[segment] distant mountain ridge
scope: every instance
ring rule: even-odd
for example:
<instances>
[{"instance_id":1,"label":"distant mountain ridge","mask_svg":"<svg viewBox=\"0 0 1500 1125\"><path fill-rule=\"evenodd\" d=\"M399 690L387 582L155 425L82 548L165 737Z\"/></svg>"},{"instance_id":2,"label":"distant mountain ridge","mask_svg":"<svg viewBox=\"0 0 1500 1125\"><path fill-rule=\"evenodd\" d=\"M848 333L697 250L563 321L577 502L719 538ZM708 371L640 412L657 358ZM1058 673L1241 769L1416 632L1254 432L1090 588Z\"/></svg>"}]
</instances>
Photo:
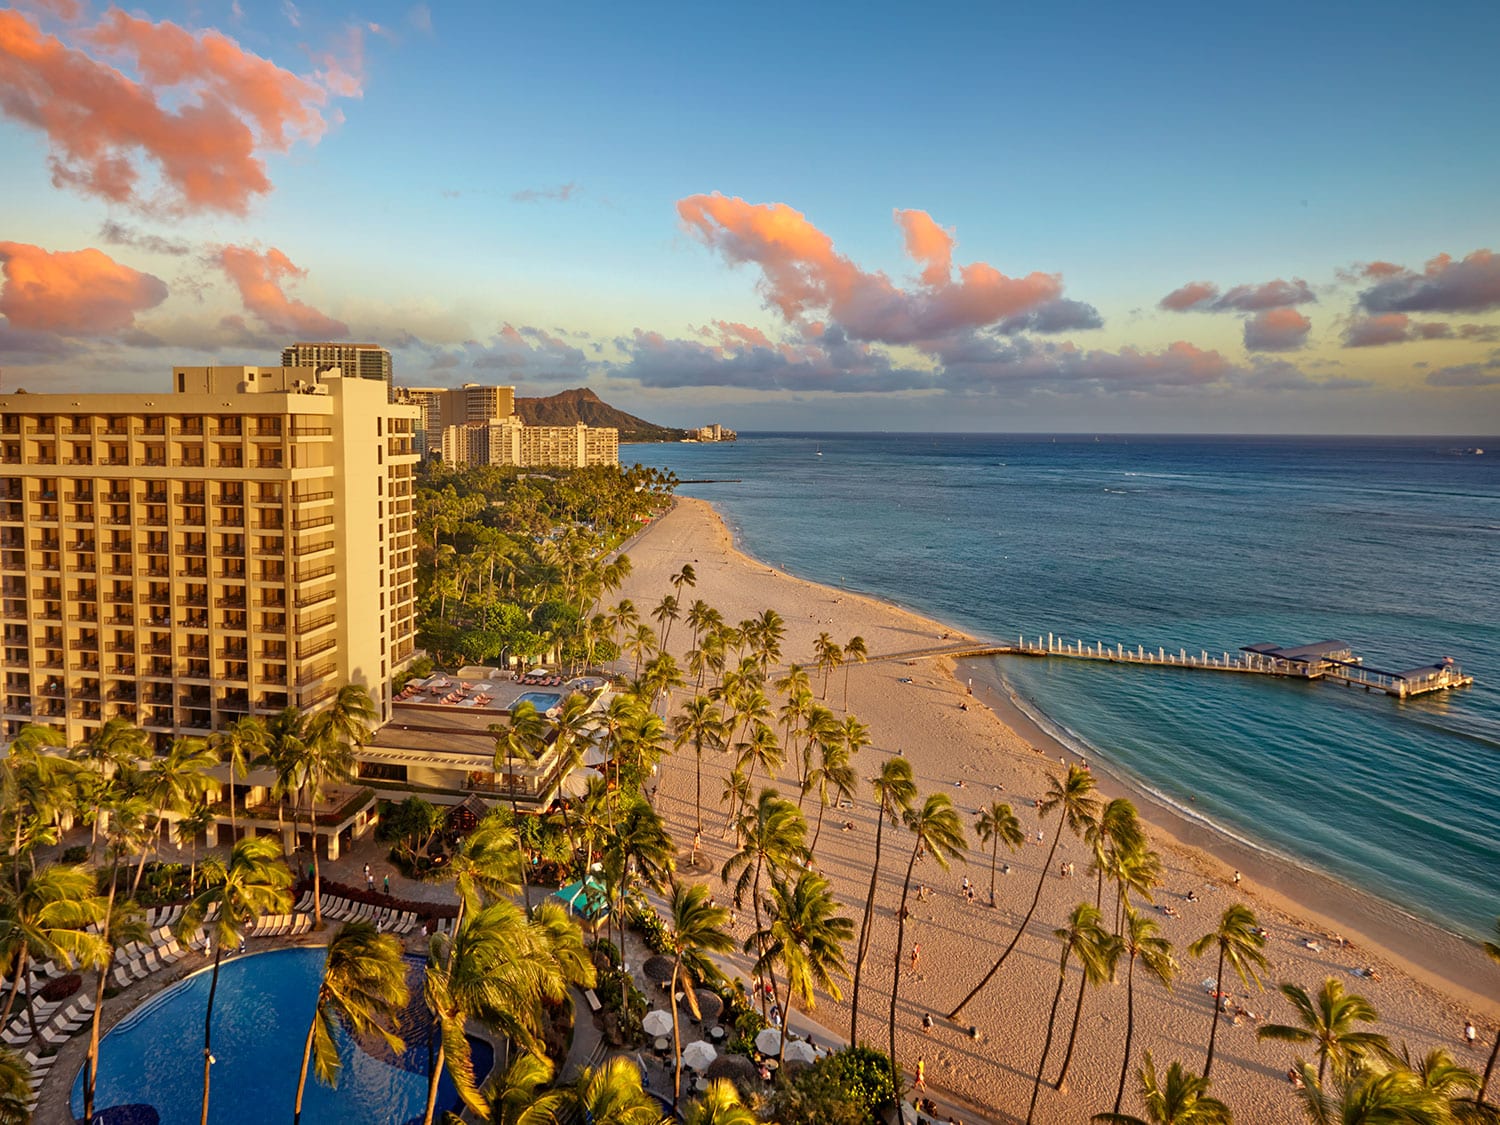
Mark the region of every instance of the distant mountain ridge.
<instances>
[{"instance_id":1,"label":"distant mountain ridge","mask_svg":"<svg viewBox=\"0 0 1500 1125\"><path fill-rule=\"evenodd\" d=\"M609 406L587 387L559 392L553 396L535 398L519 397L515 398L515 411L524 424L532 426L566 426L582 422L591 427L612 427L618 429L620 440L638 442L677 441L686 436L686 431L654 424Z\"/></svg>"}]
</instances>

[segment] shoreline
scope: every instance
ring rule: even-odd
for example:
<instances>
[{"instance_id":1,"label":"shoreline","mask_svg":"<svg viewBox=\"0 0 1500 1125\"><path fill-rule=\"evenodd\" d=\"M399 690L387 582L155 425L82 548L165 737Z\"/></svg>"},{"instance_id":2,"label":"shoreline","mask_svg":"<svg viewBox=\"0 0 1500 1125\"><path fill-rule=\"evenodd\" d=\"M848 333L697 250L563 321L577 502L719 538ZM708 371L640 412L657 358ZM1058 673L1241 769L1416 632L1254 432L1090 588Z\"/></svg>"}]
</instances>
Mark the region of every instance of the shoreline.
<instances>
[{"instance_id":1,"label":"shoreline","mask_svg":"<svg viewBox=\"0 0 1500 1125\"><path fill-rule=\"evenodd\" d=\"M735 622L773 607L785 620L781 659L812 665L817 636L827 631L839 644L856 632L866 640L870 662L835 673L824 699L835 712L857 716L874 738L854 764L860 783L853 805L828 810L815 851L815 868L829 880L842 912L858 921L869 891L877 815L865 783L885 757L899 753L910 761L919 792L948 794L971 839L949 870L926 861L915 867L895 1018L897 1058L909 1074L925 1059L929 1085L979 1109L987 1120L1008 1123L1028 1100L1057 974L1055 927L1078 899L1095 902L1088 846L1065 832L1049 870L1042 870L1058 821L1040 819L1034 805L1071 752L1051 743L975 668L975 699L969 699L947 648L971 635L877 597L801 579L740 549L726 523L707 501L679 496L676 506L628 545L633 571L618 593L642 605L656 604L684 563L693 563L698 583L682 597L701 598ZM1299 897L1313 895L1304 871L1287 864L1285 883L1171 820L1158 805L1099 768L1101 795L1138 798L1143 822L1164 866L1155 908L1139 906L1178 951L1175 989L1136 985L1136 1067L1145 1050L1200 1070L1213 1011L1213 960L1192 958L1185 947L1215 926L1224 907L1238 899L1252 906L1269 932L1264 990L1227 977L1225 990L1243 1014L1220 1022L1214 1092L1259 1123L1294 1125L1303 1118L1284 1076L1295 1049L1256 1038L1256 1025L1292 1016L1275 985L1289 980L1314 990L1325 977L1341 979L1380 1011L1383 1032L1419 1053L1434 1045L1448 1046L1462 1065L1483 1068L1498 1006L1478 994L1500 995L1500 975L1475 947L1476 972L1468 976L1463 948L1445 973L1427 974L1406 951L1425 952L1423 930L1390 910L1389 925L1410 931L1410 941L1389 940L1376 926L1340 925L1358 948L1338 944ZM1125 1017L1125 989L1091 988L1066 1095L1047 1089L1036 1111L1038 1125L1072 1125L1113 1102ZM905 830L885 830L857 1037L884 1050L897 949L895 917L912 846ZM703 855L698 865L679 847L679 874L723 896L718 872L735 845L719 797L732 757L714 752L702 760ZM695 756L678 753L663 759L655 802L675 840L692 840L696 815ZM1028 843L1008 853L990 905L991 852L973 837L974 816L993 800L1011 803ZM1015 934L1035 890L1042 901L1005 968L953 1024L944 1018ZM847 1037L852 1013L848 1001L821 994L809 1017ZM797 797L795 755L785 766L754 782ZM1484 1058L1459 1035L1466 1015L1480 1023ZM753 929L747 902L732 930L737 944ZM692 641L689 632L673 630L669 647L680 658ZM811 834L821 806L814 796L804 808ZM920 943L922 964L906 968L908 954ZM1232 884L1234 866L1249 877L1243 887ZM1452 976L1473 981L1474 991L1452 985ZM821 676L813 676L814 695L825 695Z\"/></svg>"},{"instance_id":2,"label":"shoreline","mask_svg":"<svg viewBox=\"0 0 1500 1125\"><path fill-rule=\"evenodd\" d=\"M1206 819L1191 818L1110 762L1107 750L1088 744L1095 772L1135 803L1144 821L1189 859L1218 865L1216 876L1227 880L1235 869L1241 872L1250 888L1281 913L1308 918L1308 930L1339 933L1415 978L1445 994L1451 1003L1500 1019L1500 998L1479 992L1463 982L1483 975L1489 964L1477 941L1278 851L1268 843L1241 840ZM1019 695L998 669L999 658L964 659L947 669L956 691L963 691L965 679L975 680L975 695L1005 727L1034 746L1046 746L1048 755L1081 762L1084 756L1039 724L1025 708L1041 709ZM948 628L948 636L957 640L980 640L976 635L882 596L817 582L781 569L787 576L842 595L859 597ZM706 505L729 533L733 548L747 558L773 569L778 565L762 559L749 549L740 530L709 501L686 497Z\"/></svg>"}]
</instances>

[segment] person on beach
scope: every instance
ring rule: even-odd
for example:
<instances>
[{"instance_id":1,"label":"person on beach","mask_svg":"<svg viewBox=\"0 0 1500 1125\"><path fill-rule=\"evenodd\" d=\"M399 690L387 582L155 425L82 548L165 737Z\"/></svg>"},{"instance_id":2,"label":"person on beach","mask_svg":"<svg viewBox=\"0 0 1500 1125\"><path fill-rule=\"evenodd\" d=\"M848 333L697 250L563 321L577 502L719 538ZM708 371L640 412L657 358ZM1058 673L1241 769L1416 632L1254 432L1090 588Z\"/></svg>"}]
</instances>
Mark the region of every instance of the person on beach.
<instances>
[{"instance_id":1,"label":"person on beach","mask_svg":"<svg viewBox=\"0 0 1500 1125\"><path fill-rule=\"evenodd\" d=\"M926 1091L925 1076L925 1058L919 1058L916 1070L916 1076L913 1089Z\"/></svg>"},{"instance_id":2,"label":"person on beach","mask_svg":"<svg viewBox=\"0 0 1500 1125\"><path fill-rule=\"evenodd\" d=\"M390 881L389 876L387 873L383 878L383 888L385 896L388 898L390 897Z\"/></svg>"},{"instance_id":3,"label":"person on beach","mask_svg":"<svg viewBox=\"0 0 1500 1125\"><path fill-rule=\"evenodd\" d=\"M920 958L920 952L921 948L920 943L914 943L910 957L910 971L914 976L917 971Z\"/></svg>"},{"instance_id":4,"label":"person on beach","mask_svg":"<svg viewBox=\"0 0 1500 1125\"><path fill-rule=\"evenodd\" d=\"M924 1034L930 1035L934 1025L934 1019L931 1013L929 1012L923 1014L922 1025Z\"/></svg>"},{"instance_id":5,"label":"person on beach","mask_svg":"<svg viewBox=\"0 0 1500 1125\"><path fill-rule=\"evenodd\" d=\"M1233 884L1237 886L1241 884L1242 878L1241 874L1239 870L1235 870L1233 874Z\"/></svg>"},{"instance_id":6,"label":"person on beach","mask_svg":"<svg viewBox=\"0 0 1500 1125\"><path fill-rule=\"evenodd\" d=\"M1466 1018L1464 1030L1464 1037L1466 1042L1469 1046L1473 1046L1476 1042L1477 1032L1476 1028L1471 1018Z\"/></svg>"}]
</instances>

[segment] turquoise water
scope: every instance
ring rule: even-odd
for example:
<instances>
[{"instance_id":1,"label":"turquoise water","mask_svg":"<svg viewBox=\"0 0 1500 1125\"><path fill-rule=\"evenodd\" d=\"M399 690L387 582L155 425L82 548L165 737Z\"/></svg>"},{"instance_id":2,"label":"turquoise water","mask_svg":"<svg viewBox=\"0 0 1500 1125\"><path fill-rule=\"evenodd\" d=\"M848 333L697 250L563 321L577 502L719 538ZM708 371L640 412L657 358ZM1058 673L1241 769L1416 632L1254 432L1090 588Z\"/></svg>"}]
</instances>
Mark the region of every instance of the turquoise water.
<instances>
[{"instance_id":1,"label":"turquoise water","mask_svg":"<svg viewBox=\"0 0 1500 1125\"><path fill-rule=\"evenodd\" d=\"M326 954L323 948L297 948L232 958L221 965L214 1010L210 1121L214 1125L251 1125L291 1117L301 1059ZM101 1040L95 1120L145 1120L149 1115L109 1112L111 1107L150 1106L162 1125L196 1125L200 1121L202 1086L202 1033L211 973L204 970L176 984L128 1016ZM408 1049L398 1060L379 1045L367 1052L340 1028L339 1047L344 1066L337 1090L324 1087L309 1073L303 1108L304 1125L359 1125L420 1121L426 1106L428 1020L421 1008L420 967L413 961L410 976L415 998L401 1025ZM486 1074L494 1054L489 1045L473 1040L477 1073ZM438 1093L438 1113L457 1104L457 1096L445 1074ZM80 1118L84 1107L81 1071L72 1092L72 1113Z\"/></svg>"},{"instance_id":2,"label":"turquoise water","mask_svg":"<svg viewBox=\"0 0 1500 1125\"><path fill-rule=\"evenodd\" d=\"M808 578L870 592L997 640L1054 633L1086 642L1222 652L1255 642L1349 641L1372 667L1403 669L1451 656L1479 679L1475 688L1402 702L1325 685L1056 661L997 658L1000 673L1063 735L1167 800L1239 837L1315 867L1459 933L1489 933L1500 901L1500 439L1244 439L810 434L748 436L731 445L630 446L621 455L672 469L682 478L740 478L739 483L690 484L681 491L713 501L751 553Z\"/></svg>"},{"instance_id":3,"label":"turquoise water","mask_svg":"<svg viewBox=\"0 0 1500 1125\"><path fill-rule=\"evenodd\" d=\"M558 705L562 698L561 694L542 692L525 692L517 698L516 703L529 702L540 712L544 714L553 707Z\"/></svg>"}]
</instances>

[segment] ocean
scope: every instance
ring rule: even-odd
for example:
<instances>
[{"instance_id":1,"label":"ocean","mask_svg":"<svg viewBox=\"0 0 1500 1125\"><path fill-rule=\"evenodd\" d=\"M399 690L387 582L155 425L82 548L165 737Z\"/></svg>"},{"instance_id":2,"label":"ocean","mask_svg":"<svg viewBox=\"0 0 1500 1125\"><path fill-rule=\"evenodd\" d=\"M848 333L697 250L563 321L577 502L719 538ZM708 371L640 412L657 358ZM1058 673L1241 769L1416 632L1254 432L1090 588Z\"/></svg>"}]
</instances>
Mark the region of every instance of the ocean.
<instances>
[{"instance_id":1,"label":"ocean","mask_svg":"<svg viewBox=\"0 0 1500 1125\"><path fill-rule=\"evenodd\" d=\"M1046 728L1181 810L1237 838L1323 872L1460 935L1492 936L1500 898L1500 438L1235 438L767 433L742 435L737 443L626 446L620 456L677 472L682 493L712 501L748 553L803 577L876 595L996 641L1055 635L1085 642L1224 653L1261 640L1290 645L1333 639L1349 642L1371 667L1401 671L1451 656L1478 680L1474 687L1406 701L1325 684L1058 660L994 657L998 672Z\"/></svg>"}]
</instances>

